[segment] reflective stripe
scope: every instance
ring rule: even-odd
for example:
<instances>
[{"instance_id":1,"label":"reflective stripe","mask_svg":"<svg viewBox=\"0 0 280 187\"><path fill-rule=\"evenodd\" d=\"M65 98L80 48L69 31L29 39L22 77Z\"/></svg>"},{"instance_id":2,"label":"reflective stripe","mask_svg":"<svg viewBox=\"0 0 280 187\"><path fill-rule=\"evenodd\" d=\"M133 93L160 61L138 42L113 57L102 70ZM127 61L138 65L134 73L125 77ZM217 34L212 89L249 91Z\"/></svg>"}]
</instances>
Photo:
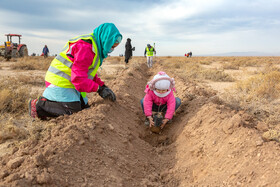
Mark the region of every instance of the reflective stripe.
<instances>
[{"instance_id":1,"label":"reflective stripe","mask_svg":"<svg viewBox=\"0 0 280 187\"><path fill-rule=\"evenodd\" d=\"M71 69L73 64L73 63L67 60L63 57L60 55L59 55L55 58L65 65Z\"/></svg>"},{"instance_id":2,"label":"reflective stripe","mask_svg":"<svg viewBox=\"0 0 280 187\"><path fill-rule=\"evenodd\" d=\"M71 53L72 47L69 46L70 43L74 43L81 39L90 39L92 42L92 50L95 54L95 58L94 56L95 61L93 62L92 63L89 69L87 74L89 79L93 80L97 70L97 67L99 67L99 55L98 50L95 38L93 35L89 34L85 35L82 35L75 38L70 39L62 51L55 59L66 66L67 67L60 66L58 65L60 64L55 64L58 62L54 62L55 65L49 67L48 71L62 78L64 78L70 82L68 83L59 83L61 84L56 86L68 87L71 83L72 86L71 79L71 75L69 75L66 73L64 73L69 71L65 68L68 67L68 68L72 69L73 63L65 56L69 53ZM49 82L52 83L52 81L55 81L53 77L50 76L49 78L50 78ZM96 51L97 49L97 52L94 51Z\"/></svg>"},{"instance_id":3,"label":"reflective stripe","mask_svg":"<svg viewBox=\"0 0 280 187\"><path fill-rule=\"evenodd\" d=\"M48 70L50 72L55 74L68 80L71 81L71 77L65 73L59 70L52 66L50 66Z\"/></svg>"},{"instance_id":4,"label":"reflective stripe","mask_svg":"<svg viewBox=\"0 0 280 187\"><path fill-rule=\"evenodd\" d=\"M61 52L65 51L68 47L70 45L66 45L62 50Z\"/></svg>"},{"instance_id":5,"label":"reflective stripe","mask_svg":"<svg viewBox=\"0 0 280 187\"><path fill-rule=\"evenodd\" d=\"M150 49L147 47L146 46L147 56L153 56L154 50L154 48L152 46Z\"/></svg>"},{"instance_id":6,"label":"reflective stripe","mask_svg":"<svg viewBox=\"0 0 280 187\"><path fill-rule=\"evenodd\" d=\"M91 68L90 70L89 68L88 74L88 78L94 80L92 79L95 77L91 76L91 74L94 70L96 68Z\"/></svg>"},{"instance_id":7,"label":"reflective stripe","mask_svg":"<svg viewBox=\"0 0 280 187\"><path fill-rule=\"evenodd\" d=\"M88 78L93 80L94 77L90 75L95 69L98 64L99 60L99 56L97 52L97 58L96 59L93 67L89 69L88 74Z\"/></svg>"},{"instance_id":8,"label":"reflective stripe","mask_svg":"<svg viewBox=\"0 0 280 187\"><path fill-rule=\"evenodd\" d=\"M97 56L93 67L95 70L96 65L97 66L99 59L99 54L97 53L94 53L98 55Z\"/></svg>"},{"instance_id":9,"label":"reflective stripe","mask_svg":"<svg viewBox=\"0 0 280 187\"><path fill-rule=\"evenodd\" d=\"M81 39L79 38L91 37L94 41L96 45L96 41L95 38L91 35L82 35L80 36L79 36L75 38L68 40L71 41L75 41ZM95 50L93 43L92 45L92 49L94 53L96 53ZM64 50L66 50L65 48Z\"/></svg>"},{"instance_id":10,"label":"reflective stripe","mask_svg":"<svg viewBox=\"0 0 280 187\"><path fill-rule=\"evenodd\" d=\"M92 45L92 49L95 54L96 54L95 50L94 45ZM92 36L91 36L94 41L97 47L97 44L95 38ZM99 58L99 57L98 56L98 58Z\"/></svg>"},{"instance_id":11,"label":"reflective stripe","mask_svg":"<svg viewBox=\"0 0 280 187\"><path fill-rule=\"evenodd\" d=\"M74 45L70 46L70 48L66 54L70 54L71 56L73 46Z\"/></svg>"}]
</instances>

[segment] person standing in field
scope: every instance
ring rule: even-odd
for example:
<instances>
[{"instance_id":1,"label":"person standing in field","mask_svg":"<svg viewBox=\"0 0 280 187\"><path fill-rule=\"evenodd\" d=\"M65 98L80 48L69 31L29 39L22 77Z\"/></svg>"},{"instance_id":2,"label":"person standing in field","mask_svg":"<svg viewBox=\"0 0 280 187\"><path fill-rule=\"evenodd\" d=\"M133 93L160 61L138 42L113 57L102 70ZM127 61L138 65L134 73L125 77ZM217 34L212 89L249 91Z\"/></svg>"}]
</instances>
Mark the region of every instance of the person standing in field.
<instances>
[{"instance_id":1,"label":"person standing in field","mask_svg":"<svg viewBox=\"0 0 280 187\"><path fill-rule=\"evenodd\" d=\"M45 79L46 88L42 96L37 99L29 100L29 115L34 118L46 119L46 117L56 117L62 115L70 115L89 107L88 100L86 93L96 92L104 99L115 101L116 97L113 91L107 87L103 81L97 76L97 71L102 64L103 60L118 46L122 39L122 36L116 26L112 23L104 23L94 29L92 33L78 36L69 40L61 51L52 62L46 74Z\"/></svg>"},{"instance_id":2,"label":"person standing in field","mask_svg":"<svg viewBox=\"0 0 280 187\"><path fill-rule=\"evenodd\" d=\"M125 45L125 63L128 64L129 60L133 55L132 54L132 50L133 52L135 48L133 47L132 49L131 40L130 38L127 38L127 41Z\"/></svg>"},{"instance_id":3,"label":"person standing in field","mask_svg":"<svg viewBox=\"0 0 280 187\"><path fill-rule=\"evenodd\" d=\"M48 56L49 50L47 46L48 45L45 45L42 52L44 56L44 58L47 58Z\"/></svg>"},{"instance_id":4,"label":"person standing in field","mask_svg":"<svg viewBox=\"0 0 280 187\"><path fill-rule=\"evenodd\" d=\"M147 48L146 46L144 54L145 58L147 55L147 64L148 68L151 68L153 64L153 57L155 53L156 55L156 51L154 47L153 47L149 44L147 44Z\"/></svg>"}]
</instances>

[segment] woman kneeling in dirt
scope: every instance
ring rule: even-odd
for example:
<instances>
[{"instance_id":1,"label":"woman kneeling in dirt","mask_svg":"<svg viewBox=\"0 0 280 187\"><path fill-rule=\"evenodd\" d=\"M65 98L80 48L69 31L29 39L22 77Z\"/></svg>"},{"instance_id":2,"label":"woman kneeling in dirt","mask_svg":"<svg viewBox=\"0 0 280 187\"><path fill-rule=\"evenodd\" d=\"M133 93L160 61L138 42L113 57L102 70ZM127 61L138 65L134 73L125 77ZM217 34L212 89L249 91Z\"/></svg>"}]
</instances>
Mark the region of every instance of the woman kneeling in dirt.
<instances>
[{"instance_id":1,"label":"woman kneeling in dirt","mask_svg":"<svg viewBox=\"0 0 280 187\"><path fill-rule=\"evenodd\" d=\"M165 113L164 118L162 121L162 124L160 124L160 128L163 129L167 122L171 120L175 112L181 104L181 100L177 97L175 98L173 94L173 91L175 91L175 83L174 79L169 77L166 73L161 71L156 75L153 78L147 85L145 91L146 95L145 96L141 101L141 105L146 117L145 124L146 125L151 127L156 125L152 116L153 116L153 112L160 112Z\"/></svg>"},{"instance_id":2,"label":"woman kneeling in dirt","mask_svg":"<svg viewBox=\"0 0 280 187\"><path fill-rule=\"evenodd\" d=\"M94 29L93 33L79 36L69 40L62 51L52 62L46 74L45 78L46 88L42 96L37 99L31 100L29 102L29 113L32 118L38 117L44 119L47 117L55 117L66 114L70 115L83 109L89 107L86 93L97 92L102 98L112 100L110 101L115 101L116 97L112 90L107 87L102 80L98 77L96 73L98 69L102 64L103 60L118 46L122 39L122 36L115 25L111 23L105 23Z\"/></svg>"}]
</instances>

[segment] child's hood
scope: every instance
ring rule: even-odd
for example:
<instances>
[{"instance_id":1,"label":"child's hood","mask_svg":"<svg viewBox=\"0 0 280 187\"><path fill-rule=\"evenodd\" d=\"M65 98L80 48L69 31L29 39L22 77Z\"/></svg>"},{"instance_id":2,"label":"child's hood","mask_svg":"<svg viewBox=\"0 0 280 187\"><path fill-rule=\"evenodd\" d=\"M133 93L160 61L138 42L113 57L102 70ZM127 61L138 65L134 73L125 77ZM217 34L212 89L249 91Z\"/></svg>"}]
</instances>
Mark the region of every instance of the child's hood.
<instances>
[{"instance_id":1,"label":"child's hood","mask_svg":"<svg viewBox=\"0 0 280 187\"><path fill-rule=\"evenodd\" d=\"M175 91L176 93L175 87L175 83L174 79L169 77L165 72L161 71L156 75L155 75L151 81L149 81L146 87L145 92L146 94L148 91L148 89L153 90L157 89L164 90L166 89Z\"/></svg>"}]
</instances>

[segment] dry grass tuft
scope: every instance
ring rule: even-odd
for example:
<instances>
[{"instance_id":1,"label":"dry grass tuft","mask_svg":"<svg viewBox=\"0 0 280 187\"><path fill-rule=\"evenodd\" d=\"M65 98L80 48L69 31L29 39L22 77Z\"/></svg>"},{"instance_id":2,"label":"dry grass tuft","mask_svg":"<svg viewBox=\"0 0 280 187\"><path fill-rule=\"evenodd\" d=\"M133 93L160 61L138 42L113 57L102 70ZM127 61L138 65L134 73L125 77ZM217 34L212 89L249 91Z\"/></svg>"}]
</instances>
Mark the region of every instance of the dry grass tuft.
<instances>
[{"instance_id":1,"label":"dry grass tuft","mask_svg":"<svg viewBox=\"0 0 280 187\"><path fill-rule=\"evenodd\" d=\"M124 63L124 57L108 57L104 60L107 64L109 62L111 64L119 64Z\"/></svg>"},{"instance_id":2,"label":"dry grass tuft","mask_svg":"<svg viewBox=\"0 0 280 187\"><path fill-rule=\"evenodd\" d=\"M276 57L277 58L272 57L268 58L269 57L223 57L219 59L222 64L223 62L223 68L226 69L239 69L239 67L259 67L263 65L274 63L274 64L278 62L280 60Z\"/></svg>"},{"instance_id":3,"label":"dry grass tuft","mask_svg":"<svg viewBox=\"0 0 280 187\"><path fill-rule=\"evenodd\" d=\"M181 62L175 62L171 63L165 63L166 66L172 71L172 70L177 72L178 75L184 79L189 79L208 80L224 82L230 82L235 80L231 77L231 76L220 70L214 69L206 69L200 66L198 63L194 62L185 63Z\"/></svg>"},{"instance_id":4,"label":"dry grass tuft","mask_svg":"<svg viewBox=\"0 0 280 187\"><path fill-rule=\"evenodd\" d=\"M262 74L256 75L252 77L247 80L241 81L237 83L237 90L239 93L243 93L242 95L243 101L256 101L260 99L264 99L268 101L271 101L276 99L279 98L280 94L280 89L279 91L280 85L280 72L276 71L272 71L266 74Z\"/></svg>"},{"instance_id":5,"label":"dry grass tuft","mask_svg":"<svg viewBox=\"0 0 280 187\"><path fill-rule=\"evenodd\" d=\"M264 74L262 73L254 76L246 80L241 81L237 82L236 86L227 92L223 97L226 102L231 104L236 107L240 107L256 115L257 118L270 124L275 125L280 122L280 107L279 103L280 99L280 71L271 71Z\"/></svg>"},{"instance_id":6,"label":"dry grass tuft","mask_svg":"<svg viewBox=\"0 0 280 187\"><path fill-rule=\"evenodd\" d=\"M28 135L29 134L27 130L24 128L20 126L11 118L4 124L1 123L0 126L0 143L2 143L6 141L6 140L13 139L20 140L25 139Z\"/></svg>"},{"instance_id":7,"label":"dry grass tuft","mask_svg":"<svg viewBox=\"0 0 280 187\"><path fill-rule=\"evenodd\" d=\"M57 125L53 123L48 121L43 121L37 120L30 122L31 121L24 118L15 118L13 114L5 114L0 117L0 144L5 142L9 140L12 142L16 143L16 141L21 142L25 140L37 141L46 135L50 134L51 129Z\"/></svg>"},{"instance_id":8,"label":"dry grass tuft","mask_svg":"<svg viewBox=\"0 0 280 187\"><path fill-rule=\"evenodd\" d=\"M213 63L210 61L200 61L199 63L203 65L211 65Z\"/></svg>"},{"instance_id":9,"label":"dry grass tuft","mask_svg":"<svg viewBox=\"0 0 280 187\"><path fill-rule=\"evenodd\" d=\"M29 98L35 98L39 95L37 92L33 93L31 93L31 88L27 86L26 87L26 83L24 83L20 80L16 78L12 78L8 79L0 80L0 113L13 113L14 115L18 115L22 114L27 111L28 107L27 105Z\"/></svg>"},{"instance_id":10,"label":"dry grass tuft","mask_svg":"<svg viewBox=\"0 0 280 187\"><path fill-rule=\"evenodd\" d=\"M274 140L275 141L280 142L280 131L270 129L269 131L263 133L262 138L266 141L270 141Z\"/></svg>"},{"instance_id":11,"label":"dry grass tuft","mask_svg":"<svg viewBox=\"0 0 280 187\"><path fill-rule=\"evenodd\" d=\"M228 69L239 70L239 65L232 63L226 62L228 63L224 63L222 67L224 68L222 69Z\"/></svg>"},{"instance_id":12,"label":"dry grass tuft","mask_svg":"<svg viewBox=\"0 0 280 187\"><path fill-rule=\"evenodd\" d=\"M11 69L29 70L46 70L48 69L50 64L54 57L50 57L46 58L40 56L38 57L25 57L21 59L21 61L12 65L11 64Z\"/></svg>"}]
</instances>

